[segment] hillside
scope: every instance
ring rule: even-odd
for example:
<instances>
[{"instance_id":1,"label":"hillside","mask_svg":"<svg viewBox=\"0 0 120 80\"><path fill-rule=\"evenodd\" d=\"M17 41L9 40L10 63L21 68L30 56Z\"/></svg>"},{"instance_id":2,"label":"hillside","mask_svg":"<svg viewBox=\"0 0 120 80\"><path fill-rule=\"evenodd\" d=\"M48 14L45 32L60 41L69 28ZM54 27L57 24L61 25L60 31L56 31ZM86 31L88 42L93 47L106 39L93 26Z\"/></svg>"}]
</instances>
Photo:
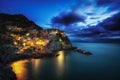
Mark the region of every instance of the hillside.
<instances>
[{"instance_id":1,"label":"hillside","mask_svg":"<svg viewBox=\"0 0 120 80\"><path fill-rule=\"evenodd\" d=\"M27 28L36 29L42 30L42 28L34 23L34 22L29 20L23 15L19 14L13 15L0 13L0 33L6 33L8 30L9 32L8 27L10 28L10 26L11 26L19 28L23 28L24 29L26 28L29 29Z\"/></svg>"}]
</instances>

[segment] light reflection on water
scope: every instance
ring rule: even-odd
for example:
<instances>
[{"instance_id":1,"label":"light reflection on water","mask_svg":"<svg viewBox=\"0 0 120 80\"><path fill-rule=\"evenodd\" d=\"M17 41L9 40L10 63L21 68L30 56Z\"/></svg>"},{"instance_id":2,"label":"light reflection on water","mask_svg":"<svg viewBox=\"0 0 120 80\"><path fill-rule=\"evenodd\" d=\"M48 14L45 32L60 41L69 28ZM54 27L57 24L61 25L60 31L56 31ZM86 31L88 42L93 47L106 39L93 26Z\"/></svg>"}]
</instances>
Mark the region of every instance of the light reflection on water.
<instances>
[{"instance_id":1,"label":"light reflection on water","mask_svg":"<svg viewBox=\"0 0 120 80\"><path fill-rule=\"evenodd\" d=\"M64 51L59 51L58 54L60 54L57 58L57 63L56 61L57 65L57 68L58 76L61 76L64 70L65 55L63 54L65 54Z\"/></svg>"},{"instance_id":2,"label":"light reflection on water","mask_svg":"<svg viewBox=\"0 0 120 80\"><path fill-rule=\"evenodd\" d=\"M31 60L32 64L32 67L35 74L39 73L38 72L38 70L40 66L40 59L33 59Z\"/></svg>"},{"instance_id":3,"label":"light reflection on water","mask_svg":"<svg viewBox=\"0 0 120 80\"><path fill-rule=\"evenodd\" d=\"M23 61L18 61L12 64L11 66L17 77L17 80L26 80L27 73L26 64L28 61L29 60L21 60Z\"/></svg>"},{"instance_id":4,"label":"light reflection on water","mask_svg":"<svg viewBox=\"0 0 120 80\"><path fill-rule=\"evenodd\" d=\"M38 77L39 76L35 76L39 74L40 68L40 67L44 65L44 62L42 65L41 62L42 59L30 59L28 60L23 60L15 62L12 64L11 65L11 66L17 77L17 80L28 80L29 71L28 71L30 66L31 68L32 66L31 70L32 74L31 72L32 76L34 76ZM61 76L64 70L64 65L65 55L64 51L60 51L58 52L59 56L54 58L53 58L55 62L54 66L55 66L56 75L59 76ZM37 80L39 79L33 78Z\"/></svg>"}]
</instances>

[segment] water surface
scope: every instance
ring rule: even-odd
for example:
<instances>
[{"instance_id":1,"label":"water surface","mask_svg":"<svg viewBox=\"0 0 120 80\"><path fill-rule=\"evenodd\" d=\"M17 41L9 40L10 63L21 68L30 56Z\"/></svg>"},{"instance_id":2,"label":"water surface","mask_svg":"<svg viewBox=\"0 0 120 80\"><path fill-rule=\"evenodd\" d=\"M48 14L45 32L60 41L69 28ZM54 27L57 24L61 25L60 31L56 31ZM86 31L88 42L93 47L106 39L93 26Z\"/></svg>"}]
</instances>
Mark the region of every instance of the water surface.
<instances>
[{"instance_id":1,"label":"water surface","mask_svg":"<svg viewBox=\"0 0 120 80\"><path fill-rule=\"evenodd\" d=\"M81 49L87 50L93 53L93 55L91 56L86 56L75 52L69 51L60 51L57 53L61 54L57 57L53 58L51 58L35 59L23 60L15 62L11 65L13 69L14 73L15 72L18 79L19 80L120 80L120 44L106 43L76 43L72 44L80 48Z\"/></svg>"}]
</instances>

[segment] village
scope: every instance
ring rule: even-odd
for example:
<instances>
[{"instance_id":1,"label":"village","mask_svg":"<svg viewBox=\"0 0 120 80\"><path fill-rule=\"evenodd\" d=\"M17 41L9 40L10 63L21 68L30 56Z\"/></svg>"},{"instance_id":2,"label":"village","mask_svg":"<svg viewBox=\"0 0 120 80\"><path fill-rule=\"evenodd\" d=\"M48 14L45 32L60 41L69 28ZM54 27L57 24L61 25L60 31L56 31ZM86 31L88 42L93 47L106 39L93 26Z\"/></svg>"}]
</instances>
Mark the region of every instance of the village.
<instances>
[{"instance_id":1,"label":"village","mask_svg":"<svg viewBox=\"0 0 120 80\"><path fill-rule=\"evenodd\" d=\"M67 36L64 31L61 31L57 29L53 29L41 30L37 30L35 29L31 30L31 29L26 31L28 32L22 35L20 34L16 34L13 32L17 32L24 31L20 28L16 28L11 26L11 28L9 25L8 30L11 31L11 34L7 34L12 38L13 44L13 46L17 48L17 52L15 49L16 52L14 52L18 54L27 53L25 54L30 53L35 53L33 54L40 53L38 54L47 53L52 53L51 51L55 50L59 50L72 47L72 46Z\"/></svg>"}]
</instances>

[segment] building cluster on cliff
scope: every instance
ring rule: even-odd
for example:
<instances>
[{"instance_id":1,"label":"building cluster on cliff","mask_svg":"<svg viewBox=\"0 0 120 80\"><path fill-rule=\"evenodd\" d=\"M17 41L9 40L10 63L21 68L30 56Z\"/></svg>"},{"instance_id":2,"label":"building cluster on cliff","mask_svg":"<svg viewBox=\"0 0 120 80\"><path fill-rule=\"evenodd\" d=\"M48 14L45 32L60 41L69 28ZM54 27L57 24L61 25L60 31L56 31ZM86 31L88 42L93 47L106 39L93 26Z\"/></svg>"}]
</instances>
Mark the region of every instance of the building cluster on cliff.
<instances>
[{"instance_id":1,"label":"building cluster on cliff","mask_svg":"<svg viewBox=\"0 0 120 80\"><path fill-rule=\"evenodd\" d=\"M67 36L64 31L63 31L56 29L39 30L35 29L27 28L23 28L15 26L8 26L6 27L8 31L8 32L5 37L7 37L11 39L12 46L13 46L18 50L13 50L17 52L14 53L20 53L18 54L25 53L36 53L34 54L39 53L52 53L52 51L57 50L65 49L66 48L71 47L71 44Z\"/></svg>"}]
</instances>

